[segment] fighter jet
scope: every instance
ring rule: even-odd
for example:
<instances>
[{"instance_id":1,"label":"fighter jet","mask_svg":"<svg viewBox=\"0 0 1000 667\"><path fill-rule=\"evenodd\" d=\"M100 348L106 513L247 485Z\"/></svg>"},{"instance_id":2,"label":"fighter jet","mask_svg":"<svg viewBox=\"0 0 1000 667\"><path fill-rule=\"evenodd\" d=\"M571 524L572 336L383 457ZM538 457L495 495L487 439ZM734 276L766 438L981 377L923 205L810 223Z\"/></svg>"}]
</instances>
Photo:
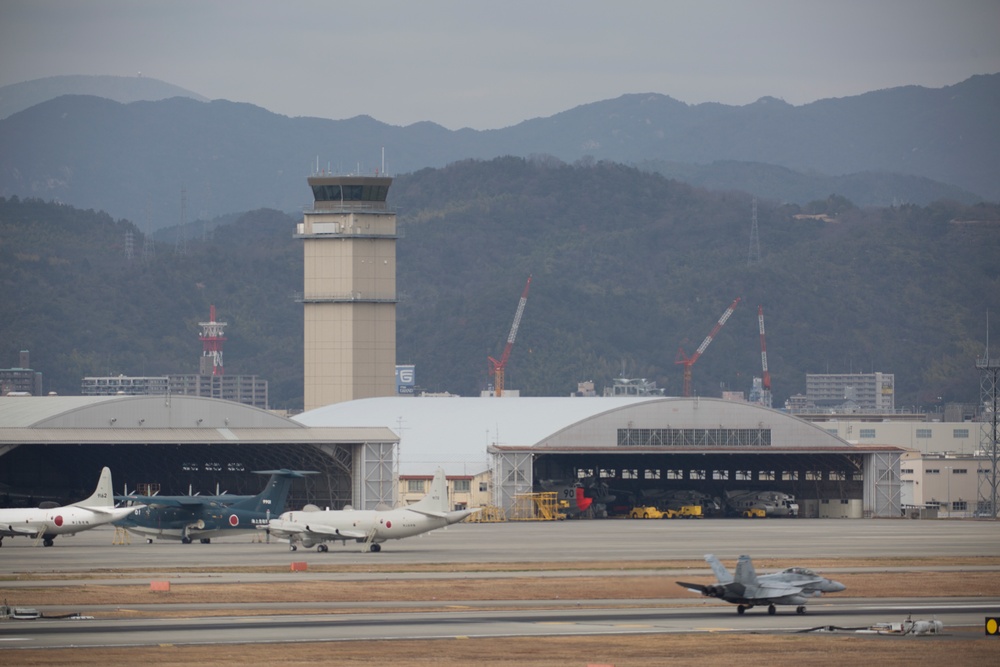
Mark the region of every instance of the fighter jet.
<instances>
[{"instance_id":1,"label":"fighter jet","mask_svg":"<svg viewBox=\"0 0 1000 667\"><path fill-rule=\"evenodd\" d=\"M322 510L309 505L301 511L288 512L260 527L276 537L289 539L290 551L296 551L299 543L306 548L317 545L317 551L326 552L328 548L325 542L339 541L345 544L349 539L363 544L363 551L380 552L380 543L393 539L399 539L424 533L456 523L476 512L481 508L449 511L446 477L443 469L438 469L433 479L429 493L419 501L405 507L386 510Z\"/></svg>"},{"instance_id":2,"label":"fighter jet","mask_svg":"<svg viewBox=\"0 0 1000 667\"><path fill-rule=\"evenodd\" d=\"M777 573L757 576L750 557L744 554L739 557L734 578L714 555L708 553L705 557L719 581L716 585L705 585L677 582L682 587L709 597L715 597L738 605L737 612L742 615L748 609L758 605L768 604L768 614L776 614L775 604L797 605L796 613L805 614L805 605L810 597L818 597L825 593L839 592L847 589L842 583L821 577L809 569L797 567L789 568Z\"/></svg>"},{"instance_id":3,"label":"fighter jet","mask_svg":"<svg viewBox=\"0 0 1000 667\"><path fill-rule=\"evenodd\" d=\"M0 509L0 547L4 536L26 536L41 540L44 547L52 547L55 536L65 534L72 534L114 521L135 510L135 507L115 508L111 474L109 467L103 467L97 487L93 494L88 498L67 506L55 506L53 502L38 508L22 508Z\"/></svg>"},{"instance_id":4,"label":"fighter jet","mask_svg":"<svg viewBox=\"0 0 1000 667\"><path fill-rule=\"evenodd\" d=\"M118 497L142 504L134 511L114 524L129 531L147 536L147 543L152 543L153 538L178 540L186 544L198 539L203 543L210 543L212 537L254 533L257 526L266 526L269 520L283 512L292 481L313 472L282 469L276 470L253 471L258 474L271 474L270 479L264 490L256 496L235 497L229 496L150 496L130 495Z\"/></svg>"}]
</instances>

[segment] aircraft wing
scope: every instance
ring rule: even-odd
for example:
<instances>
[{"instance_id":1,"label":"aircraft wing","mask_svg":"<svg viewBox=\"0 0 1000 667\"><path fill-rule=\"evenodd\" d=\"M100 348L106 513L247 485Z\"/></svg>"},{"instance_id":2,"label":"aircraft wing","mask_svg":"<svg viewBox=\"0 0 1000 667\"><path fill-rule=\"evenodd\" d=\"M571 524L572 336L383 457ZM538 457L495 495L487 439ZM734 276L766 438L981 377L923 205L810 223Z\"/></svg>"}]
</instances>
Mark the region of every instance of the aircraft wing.
<instances>
[{"instance_id":1,"label":"aircraft wing","mask_svg":"<svg viewBox=\"0 0 1000 667\"><path fill-rule=\"evenodd\" d=\"M111 515L120 514L123 508L111 506L77 506L79 507L97 514ZM146 507L146 504L136 504L128 507L129 510L132 511Z\"/></svg>"},{"instance_id":2,"label":"aircraft wing","mask_svg":"<svg viewBox=\"0 0 1000 667\"><path fill-rule=\"evenodd\" d=\"M307 536L329 539L365 539L367 534L360 531L340 528L311 523L308 524L296 521L287 521L273 518L265 528L278 537Z\"/></svg>"},{"instance_id":3,"label":"aircraft wing","mask_svg":"<svg viewBox=\"0 0 1000 667\"><path fill-rule=\"evenodd\" d=\"M116 499L122 500L126 500L142 504L153 508L168 507L175 507L192 510L192 511L200 509L205 505L207 498L195 496L150 496L129 495L125 496L116 496Z\"/></svg>"},{"instance_id":4,"label":"aircraft wing","mask_svg":"<svg viewBox=\"0 0 1000 667\"><path fill-rule=\"evenodd\" d=\"M305 527L305 532L322 537L336 539L346 538L351 539L365 539L367 536L366 532L348 529L343 529L331 526L326 526L318 524L307 524Z\"/></svg>"},{"instance_id":5,"label":"aircraft wing","mask_svg":"<svg viewBox=\"0 0 1000 667\"><path fill-rule=\"evenodd\" d=\"M429 517L445 519L449 517L447 512L443 512L428 510L422 510L417 508L409 507L408 510L409 511Z\"/></svg>"},{"instance_id":6,"label":"aircraft wing","mask_svg":"<svg viewBox=\"0 0 1000 667\"><path fill-rule=\"evenodd\" d=\"M24 525L7 525L0 528L0 534L8 536L16 536L20 535L25 536L36 536L42 528L36 526Z\"/></svg>"},{"instance_id":7,"label":"aircraft wing","mask_svg":"<svg viewBox=\"0 0 1000 667\"><path fill-rule=\"evenodd\" d=\"M748 586L744 596L750 599L772 599L802 594L802 587L777 582L759 582L758 586Z\"/></svg>"},{"instance_id":8,"label":"aircraft wing","mask_svg":"<svg viewBox=\"0 0 1000 667\"><path fill-rule=\"evenodd\" d=\"M688 583L677 581L676 583L680 586L692 592L699 593L703 595L710 596L709 587L704 585L698 584Z\"/></svg>"}]
</instances>

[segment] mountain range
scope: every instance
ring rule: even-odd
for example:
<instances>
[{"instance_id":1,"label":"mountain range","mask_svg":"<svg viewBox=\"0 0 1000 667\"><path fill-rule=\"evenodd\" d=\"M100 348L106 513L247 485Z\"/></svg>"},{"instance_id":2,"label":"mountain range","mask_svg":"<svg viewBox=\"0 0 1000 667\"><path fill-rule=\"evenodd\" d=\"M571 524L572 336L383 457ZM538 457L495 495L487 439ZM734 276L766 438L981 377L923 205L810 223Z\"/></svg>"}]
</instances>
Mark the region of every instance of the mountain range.
<instances>
[{"instance_id":1,"label":"mountain range","mask_svg":"<svg viewBox=\"0 0 1000 667\"><path fill-rule=\"evenodd\" d=\"M3 109L18 109L0 121L0 196L35 197L108 212L150 230L265 207L292 212L311 202L304 178L315 171L404 174L472 158L551 156L570 164L616 161L705 188L748 192L762 198L802 205L837 194L860 206L923 205L946 198L961 202L1000 201L1000 134L994 111L1000 107L1000 75L991 73L938 89L909 86L794 106L768 96L748 105L685 104L662 94L633 94L583 105L546 118L529 119L505 129L451 131L428 121L397 128L367 116L341 120L282 116L253 105L222 100L206 101L187 91L146 78L102 77L89 83L68 76L0 88Z\"/></svg>"},{"instance_id":2,"label":"mountain range","mask_svg":"<svg viewBox=\"0 0 1000 667\"><path fill-rule=\"evenodd\" d=\"M388 194L399 219L398 261L397 362L414 364L420 389L474 396L489 384L487 357L500 355L528 275L533 281L506 373L506 386L528 396L568 395L580 381L593 380L599 391L620 376L648 378L674 396L681 392L680 352L690 355L737 296L742 301L692 369L695 394L718 397L722 390L747 392L761 368L757 305L766 317L768 362L776 404L805 389L806 373L893 372L897 407L924 410L948 401L978 403L980 385L974 361L984 352L988 313L1000 310L1000 205L949 202L860 209L842 197L830 197L804 207L761 200L756 205L760 254L752 252L753 200L747 193L708 191L614 162L568 165L550 157L466 160L396 177ZM85 375L196 373L201 352L198 324L215 304L219 320L227 322L226 374L257 374L270 382L271 407L301 408L302 402L302 246L292 235L301 217L263 208L190 229L170 242L156 241L129 222L103 213L34 199L0 198L0 364L16 362L18 350L30 349L33 368L45 373L45 390L74 395Z\"/></svg>"}]
</instances>

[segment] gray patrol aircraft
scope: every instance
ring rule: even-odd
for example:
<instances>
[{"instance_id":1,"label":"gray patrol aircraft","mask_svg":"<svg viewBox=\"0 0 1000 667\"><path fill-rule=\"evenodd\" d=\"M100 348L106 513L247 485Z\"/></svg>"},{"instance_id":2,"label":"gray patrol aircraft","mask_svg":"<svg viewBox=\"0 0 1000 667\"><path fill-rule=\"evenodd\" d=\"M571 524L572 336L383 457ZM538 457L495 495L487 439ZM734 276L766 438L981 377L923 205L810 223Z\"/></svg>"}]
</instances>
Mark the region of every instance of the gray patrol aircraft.
<instances>
[{"instance_id":1,"label":"gray patrol aircraft","mask_svg":"<svg viewBox=\"0 0 1000 667\"><path fill-rule=\"evenodd\" d=\"M737 612L742 615L746 610L759 605L768 604L768 614L776 614L776 604L796 605L797 614L804 614L806 604L810 598L819 597L824 593L841 592L847 588L844 584L820 576L811 570L799 567L792 567L776 573L757 576L750 556L740 555L734 577L712 553L704 556L715 574L718 582L714 585L706 585L676 582L680 586L708 597L714 597L738 605Z\"/></svg>"},{"instance_id":2,"label":"gray patrol aircraft","mask_svg":"<svg viewBox=\"0 0 1000 667\"><path fill-rule=\"evenodd\" d=\"M288 539L291 551L296 551L299 543L306 548L314 546L321 552L329 551L326 542L339 541L344 545L349 540L363 544L362 552L380 552L382 542L409 537L452 525L481 510L481 508L450 510L446 476L443 469L437 469L429 491L424 498L407 506L385 510L322 510L310 505L299 511L286 512L258 527L277 537Z\"/></svg>"}]
</instances>

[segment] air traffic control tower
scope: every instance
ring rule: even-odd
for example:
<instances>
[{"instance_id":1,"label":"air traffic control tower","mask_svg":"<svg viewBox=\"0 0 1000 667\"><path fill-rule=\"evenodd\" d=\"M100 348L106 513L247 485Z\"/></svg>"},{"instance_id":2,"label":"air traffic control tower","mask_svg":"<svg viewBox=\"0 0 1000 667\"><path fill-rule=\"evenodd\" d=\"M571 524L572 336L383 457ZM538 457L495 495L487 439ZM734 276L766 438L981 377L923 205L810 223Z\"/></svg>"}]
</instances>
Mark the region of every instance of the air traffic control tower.
<instances>
[{"instance_id":1,"label":"air traffic control tower","mask_svg":"<svg viewBox=\"0 0 1000 667\"><path fill-rule=\"evenodd\" d=\"M392 181L391 177L336 176L320 174L307 178L315 199L313 208L304 212L303 222L298 225L296 237L304 240L304 409L309 410L334 403L364 398L395 395L396 312L396 215L386 207L387 194Z\"/></svg>"}]
</instances>

